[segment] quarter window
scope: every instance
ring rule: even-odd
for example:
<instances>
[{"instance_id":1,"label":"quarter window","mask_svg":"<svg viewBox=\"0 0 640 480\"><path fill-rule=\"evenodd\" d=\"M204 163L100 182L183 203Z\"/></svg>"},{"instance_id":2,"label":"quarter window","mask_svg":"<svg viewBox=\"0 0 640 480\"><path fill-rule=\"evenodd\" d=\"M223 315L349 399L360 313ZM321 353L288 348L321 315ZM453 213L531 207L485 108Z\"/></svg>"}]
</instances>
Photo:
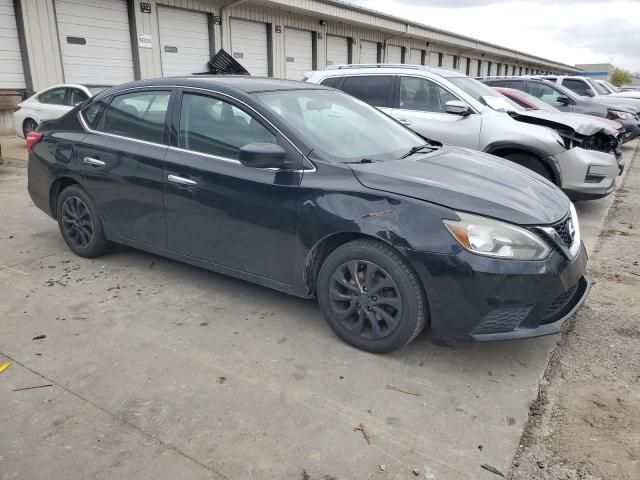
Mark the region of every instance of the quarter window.
<instances>
[{"instance_id":1,"label":"quarter window","mask_svg":"<svg viewBox=\"0 0 640 480\"><path fill-rule=\"evenodd\" d=\"M169 102L170 92L166 91L145 91L116 96L107 107L98 124L98 130L108 133L156 143L163 143L165 120ZM99 107L95 113L98 114Z\"/></svg>"},{"instance_id":2,"label":"quarter window","mask_svg":"<svg viewBox=\"0 0 640 480\"><path fill-rule=\"evenodd\" d=\"M79 89L75 88L69 88L68 100L67 105L71 106L75 106L81 103L89 98L86 93Z\"/></svg>"},{"instance_id":3,"label":"quarter window","mask_svg":"<svg viewBox=\"0 0 640 480\"><path fill-rule=\"evenodd\" d=\"M66 105L65 98L66 88L55 88L44 92L37 97L40 102L43 103L57 105Z\"/></svg>"},{"instance_id":4,"label":"quarter window","mask_svg":"<svg viewBox=\"0 0 640 480\"><path fill-rule=\"evenodd\" d=\"M329 87L333 88L337 88L339 83L341 79L341 77L330 77L325 79L319 84Z\"/></svg>"},{"instance_id":5,"label":"quarter window","mask_svg":"<svg viewBox=\"0 0 640 480\"><path fill-rule=\"evenodd\" d=\"M393 87L393 83L394 77L386 75L377 75L373 76L354 76L345 78L342 88L343 91L375 107L391 107L390 97Z\"/></svg>"},{"instance_id":6,"label":"quarter window","mask_svg":"<svg viewBox=\"0 0 640 480\"><path fill-rule=\"evenodd\" d=\"M226 158L239 159L239 149L247 144L262 142L277 143L276 137L257 120L242 110L231 104L222 100L212 97L195 94L185 93L182 99L180 118L179 147L185 149Z\"/></svg>"},{"instance_id":7,"label":"quarter window","mask_svg":"<svg viewBox=\"0 0 640 480\"><path fill-rule=\"evenodd\" d=\"M411 77L401 77L400 82L400 108L404 109L431 112L445 112L445 105L447 101L458 99L449 92L432 81L423 78Z\"/></svg>"}]
</instances>

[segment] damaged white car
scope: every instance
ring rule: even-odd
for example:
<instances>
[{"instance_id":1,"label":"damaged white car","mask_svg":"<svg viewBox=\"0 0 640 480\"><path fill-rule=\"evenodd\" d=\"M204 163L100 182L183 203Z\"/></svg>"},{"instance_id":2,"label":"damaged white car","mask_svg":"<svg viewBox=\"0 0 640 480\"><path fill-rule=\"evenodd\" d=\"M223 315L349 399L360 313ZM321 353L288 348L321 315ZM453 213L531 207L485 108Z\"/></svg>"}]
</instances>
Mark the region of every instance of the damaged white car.
<instances>
[{"instance_id":1,"label":"damaged white car","mask_svg":"<svg viewBox=\"0 0 640 480\"><path fill-rule=\"evenodd\" d=\"M560 187L574 200L604 197L614 190L619 168L614 152L617 147L615 131L604 126L600 132L592 132L586 122L568 122L545 119L534 112L526 112L502 95L487 86L454 70L413 65L340 65L307 74L307 81L340 89L382 110L424 137L440 142L479 150L505 158L533 170Z\"/></svg>"}]
</instances>

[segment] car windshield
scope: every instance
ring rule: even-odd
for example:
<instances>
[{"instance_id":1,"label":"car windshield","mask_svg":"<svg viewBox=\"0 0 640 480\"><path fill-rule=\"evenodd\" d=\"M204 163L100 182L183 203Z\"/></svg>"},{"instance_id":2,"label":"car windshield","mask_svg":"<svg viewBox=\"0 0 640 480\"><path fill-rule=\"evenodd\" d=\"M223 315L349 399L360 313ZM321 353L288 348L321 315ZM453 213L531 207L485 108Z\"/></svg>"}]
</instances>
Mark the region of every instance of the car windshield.
<instances>
[{"instance_id":1,"label":"car windshield","mask_svg":"<svg viewBox=\"0 0 640 480\"><path fill-rule=\"evenodd\" d=\"M521 111L524 109L514 102L485 84L468 77L449 77L449 81L479 102L490 107L494 110L501 111Z\"/></svg>"},{"instance_id":2,"label":"car windshield","mask_svg":"<svg viewBox=\"0 0 640 480\"><path fill-rule=\"evenodd\" d=\"M539 98L525 92L519 91L518 90L517 95L525 100L529 103L535 105L537 109L550 112L557 112L561 111L545 102Z\"/></svg>"},{"instance_id":3,"label":"car windshield","mask_svg":"<svg viewBox=\"0 0 640 480\"><path fill-rule=\"evenodd\" d=\"M388 160L400 158L412 148L425 143L424 139L398 123L382 112L342 92L318 89L314 90L276 91L255 94L259 102L278 115L286 125L313 148L314 154L326 159L339 162L353 162L365 159L376 160Z\"/></svg>"}]
</instances>

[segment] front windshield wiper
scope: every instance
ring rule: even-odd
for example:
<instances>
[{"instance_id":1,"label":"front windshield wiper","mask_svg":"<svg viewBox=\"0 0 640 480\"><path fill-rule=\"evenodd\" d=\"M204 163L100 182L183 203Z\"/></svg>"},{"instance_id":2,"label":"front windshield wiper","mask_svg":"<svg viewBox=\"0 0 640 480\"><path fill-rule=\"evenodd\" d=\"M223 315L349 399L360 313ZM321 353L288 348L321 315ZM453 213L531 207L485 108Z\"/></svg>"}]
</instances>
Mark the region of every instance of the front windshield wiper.
<instances>
[{"instance_id":1,"label":"front windshield wiper","mask_svg":"<svg viewBox=\"0 0 640 480\"><path fill-rule=\"evenodd\" d=\"M370 164L375 162L374 160L365 158L362 158L362 159L355 161L344 162L342 163L349 164Z\"/></svg>"},{"instance_id":2,"label":"front windshield wiper","mask_svg":"<svg viewBox=\"0 0 640 480\"><path fill-rule=\"evenodd\" d=\"M432 150L437 148L438 147L434 145L429 143L425 143L427 144L424 144L412 147L406 154L401 157L401 159L404 159L424 149L430 149Z\"/></svg>"}]
</instances>

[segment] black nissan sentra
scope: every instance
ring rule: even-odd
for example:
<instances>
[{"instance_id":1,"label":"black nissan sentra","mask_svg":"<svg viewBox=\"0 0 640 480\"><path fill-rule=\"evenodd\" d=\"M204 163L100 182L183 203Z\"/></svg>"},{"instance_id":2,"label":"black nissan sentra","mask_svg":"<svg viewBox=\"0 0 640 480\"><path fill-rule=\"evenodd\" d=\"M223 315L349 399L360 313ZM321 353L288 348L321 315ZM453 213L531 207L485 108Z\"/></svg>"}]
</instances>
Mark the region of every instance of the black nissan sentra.
<instances>
[{"instance_id":1,"label":"black nissan sentra","mask_svg":"<svg viewBox=\"0 0 640 480\"><path fill-rule=\"evenodd\" d=\"M187 77L133 82L103 92L59 119L41 124L40 130L29 135L29 192L36 205L57 221L64 240L78 256L93 257L106 253L114 242L131 246L302 297L315 297L331 328L347 343L369 352L389 352L409 343L428 324L436 335L484 340L515 339L559 332L561 325L585 301L590 283L584 275L587 261L574 206L558 188L534 173L502 159L475 151L437 144L419 136L381 112L341 92L313 84L246 77Z\"/></svg>"}]
</instances>

